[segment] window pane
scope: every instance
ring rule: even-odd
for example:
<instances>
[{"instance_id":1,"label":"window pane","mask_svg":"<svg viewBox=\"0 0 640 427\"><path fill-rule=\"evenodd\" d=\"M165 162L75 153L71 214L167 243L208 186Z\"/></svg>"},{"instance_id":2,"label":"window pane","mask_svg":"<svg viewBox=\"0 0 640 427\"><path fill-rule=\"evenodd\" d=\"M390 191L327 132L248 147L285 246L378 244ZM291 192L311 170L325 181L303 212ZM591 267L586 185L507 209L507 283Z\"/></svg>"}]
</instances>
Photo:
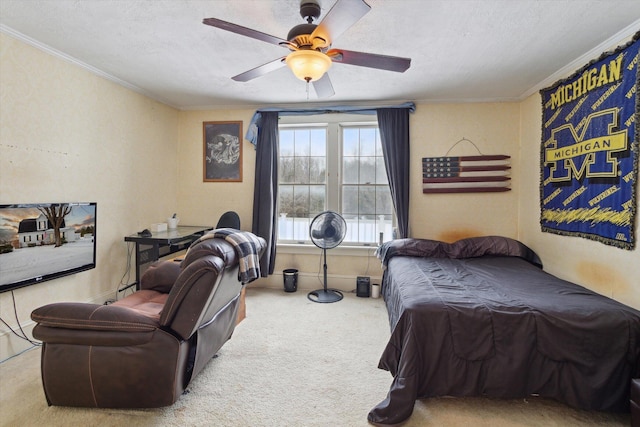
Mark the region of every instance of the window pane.
<instances>
[{"instance_id":1,"label":"window pane","mask_svg":"<svg viewBox=\"0 0 640 427\"><path fill-rule=\"evenodd\" d=\"M378 239L376 233L377 228L376 217L375 215L365 215L361 217L359 228L359 237L360 241L365 242L376 242Z\"/></svg>"},{"instance_id":2,"label":"window pane","mask_svg":"<svg viewBox=\"0 0 640 427\"><path fill-rule=\"evenodd\" d=\"M293 206L293 186L289 185L279 185L279 204L278 208L280 213L284 213L290 216L293 216L294 209Z\"/></svg>"},{"instance_id":3,"label":"window pane","mask_svg":"<svg viewBox=\"0 0 640 427\"><path fill-rule=\"evenodd\" d=\"M279 183L294 183L294 164L293 157L280 157L279 162L279 168L278 172L279 176Z\"/></svg>"},{"instance_id":4,"label":"window pane","mask_svg":"<svg viewBox=\"0 0 640 427\"><path fill-rule=\"evenodd\" d=\"M384 241L390 240L393 223L393 210L378 129L371 127L344 127L343 132L343 184L349 184L342 186L342 211L347 221L349 231L345 241L368 243L378 242L382 231Z\"/></svg>"},{"instance_id":5,"label":"window pane","mask_svg":"<svg viewBox=\"0 0 640 427\"><path fill-rule=\"evenodd\" d=\"M361 215L375 215L376 211L376 195L374 186L359 186L359 199L358 203L359 207L358 213Z\"/></svg>"},{"instance_id":6,"label":"window pane","mask_svg":"<svg viewBox=\"0 0 640 427\"><path fill-rule=\"evenodd\" d=\"M358 186L343 186L342 190L342 210L343 214L347 214L358 215Z\"/></svg>"},{"instance_id":7,"label":"window pane","mask_svg":"<svg viewBox=\"0 0 640 427\"><path fill-rule=\"evenodd\" d=\"M294 209L293 213L289 216L296 217L307 218L309 215L309 186L303 185L296 185L293 189Z\"/></svg>"},{"instance_id":8,"label":"window pane","mask_svg":"<svg viewBox=\"0 0 640 427\"><path fill-rule=\"evenodd\" d=\"M292 220L293 236L293 240L303 242L309 239L309 232L310 218L294 218Z\"/></svg>"},{"instance_id":9,"label":"window pane","mask_svg":"<svg viewBox=\"0 0 640 427\"><path fill-rule=\"evenodd\" d=\"M295 177L294 179L295 183L305 183L303 184L309 183L309 157L294 157L295 171Z\"/></svg>"},{"instance_id":10,"label":"window pane","mask_svg":"<svg viewBox=\"0 0 640 427\"><path fill-rule=\"evenodd\" d=\"M379 214L391 215L393 211L393 205L390 192L390 188L387 186L376 186L376 214L381 215Z\"/></svg>"},{"instance_id":11,"label":"window pane","mask_svg":"<svg viewBox=\"0 0 640 427\"><path fill-rule=\"evenodd\" d=\"M343 164L342 179L343 183L348 184L358 184L358 166L359 162L357 157L344 157L343 160Z\"/></svg>"},{"instance_id":12,"label":"window pane","mask_svg":"<svg viewBox=\"0 0 640 427\"><path fill-rule=\"evenodd\" d=\"M330 209L341 213L347 222L346 242L373 244L378 242L382 232L384 241L392 239L393 210L380 141L380 134L376 126L340 125L336 124L322 125L312 124L307 127L284 127L280 132L278 239L302 242L309 242L308 229L311 219L321 212ZM340 131L340 139L336 141L327 139L336 135L335 131ZM330 188L337 183L337 187Z\"/></svg>"},{"instance_id":13,"label":"window pane","mask_svg":"<svg viewBox=\"0 0 640 427\"><path fill-rule=\"evenodd\" d=\"M310 186L310 218L318 214L326 209L326 201L325 203L326 195L326 190L325 186L315 185Z\"/></svg>"},{"instance_id":14,"label":"window pane","mask_svg":"<svg viewBox=\"0 0 640 427\"><path fill-rule=\"evenodd\" d=\"M294 132L291 130L284 130L279 132L279 156L293 156L294 152Z\"/></svg>"},{"instance_id":15,"label":"window pane","mask_svg":"<svg viewBox=\"0 0 640 427\"><path fill-rule=\"evenodd\" d=\"M375 156L376 152L376 130L373 128L361 128L360 131L360 156Z\"/></svg>"},{"instance_id":16,"label":"window pane","mask_svg":"<svg viewBox=\"0 0 640 427\"><path fill-rule=\"evenodd\" d=\"M306 130L295 130L295 156L308 156L310 153L310 131L305 129Z\"/></svg>"},{"instance_id":17,"label":"window pane","mask_svg":"<svg viewBox=\"0 0 640 427\"><path fill-rule=\"evenodd\" d=\"M310 156L326 156L326 129L314 129L310 131Z\"/></svg>"},{"instance_id":18,"label":"window pane","mask_svg":"<svg viewBox=\"0 0 640 427\"><path fill-rule=\"evenodd\" d=\"M280 212L278 222L278 239L292 240L294 235L293 232L293 219L287 218L287 213Z\"/></svg>"},{"instance_id":19,"label":"window pane","mask_svg":"<svg viewBox=\"0 0 640 427\"><path fill-rule=\"evenodd\" d=\"M376 161L376 157L360 157L360 158L359 184L371 184L375 183L376 175L376 167L375 169Z\"/></svg>"},{"instance_id":20,"label":"window pane","mask_svg":"<svg viewBox=\"0 0 640 427\"><path fill-rule=\"evenodd\" d=\"M359 155L359 128L343 128L343 156L355 156Z\"/></svg>"},{"instance_id":21,"label":"window pane","mask_svg":"<svg viewBox=\"0 0 640 427\"><path fill-rule=\"evenodd\" d=\"M326 157L309 157L309 166L310 170L309 177L309 183L326 183Z\"/></svg>"},{"instance_id":22,"label":"window pane","mask_svg":"<svg viewBox=\"0 0 640 427\"><path fill-rule=\"evenodd\" d=\"M376 129L376 156L381 156L385 155L383 153L380 134L379 129Z\"/></svg>"},{"instance_id":23,"label":"window pane","mask_svg":"<svg viewBox=\"0 0 640 427\"><path fill-rule=\"evenodd\" d=\"M388 179L386 171L386 169L383 157L376 157L376 174L375 183L378 184L388 184Z\"/></svg>"},{"instance_id":24,"label":"window pane","mask_svg":"<svg viewBox=\"0 0 640 427\"><path fill-rule=\"evenodd\" d=\"M326 210L327 155L327 127L310 127L308 128L280 129L279 190L280 194L278 216L278 238L283 240L308 241L308 228L310 221L310 216Z\"/></svg>"}]
</instances>

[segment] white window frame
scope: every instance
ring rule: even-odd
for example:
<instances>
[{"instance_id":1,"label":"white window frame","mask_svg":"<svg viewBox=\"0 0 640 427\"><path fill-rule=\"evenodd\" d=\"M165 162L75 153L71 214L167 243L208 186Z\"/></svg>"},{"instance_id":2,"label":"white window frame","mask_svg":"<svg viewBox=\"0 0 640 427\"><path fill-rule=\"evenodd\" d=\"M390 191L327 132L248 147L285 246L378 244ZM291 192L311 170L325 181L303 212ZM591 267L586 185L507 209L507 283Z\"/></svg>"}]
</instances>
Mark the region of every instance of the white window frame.
<instances>
[{"instance_id":1,"label":"white window frame","mask_svg":"<svg viewBox=\"0 0 640 427\"><path fill-rule=\"evenodd\" d=\"M342 213L341 201L342 145L342 127L378 127L377 117L373 115L349 114L341 113L339 114L328 114L297 116L281 116L279 120L279 128L295 129L296 128L327 127L327 155L326 159L327 173L326 184L327 188L326 201L327 209ZM307 246L315 247L308 237L303 241L277 239L279 248ZM344 242L347 246L369 249L376 246L378 242ZM392 209L392 228L397 224L395 213ZM391 236L385 236L385 241L390 240ZM336 142L339 147L331 148Z\"/></svg>"}]
</instances>

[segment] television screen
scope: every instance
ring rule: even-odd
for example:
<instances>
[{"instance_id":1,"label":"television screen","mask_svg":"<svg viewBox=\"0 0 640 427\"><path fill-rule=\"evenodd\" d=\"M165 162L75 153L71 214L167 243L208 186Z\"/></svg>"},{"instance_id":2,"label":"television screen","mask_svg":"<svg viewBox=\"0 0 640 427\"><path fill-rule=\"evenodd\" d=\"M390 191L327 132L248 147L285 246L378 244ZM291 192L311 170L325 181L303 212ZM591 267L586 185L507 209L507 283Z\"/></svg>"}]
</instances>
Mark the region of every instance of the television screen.
<instances>
[{"instance_id":1,"label":"television screen","mask_svg":"<svg viewBox=\"0 0 640 427\"><path fill-rule=\"evenodd\" d=\"M60 277L95 268L96 262L96 203L48 203L46 204L28 204L0 205L0 292L7 291Z\"/></svg>"}]
</instances>

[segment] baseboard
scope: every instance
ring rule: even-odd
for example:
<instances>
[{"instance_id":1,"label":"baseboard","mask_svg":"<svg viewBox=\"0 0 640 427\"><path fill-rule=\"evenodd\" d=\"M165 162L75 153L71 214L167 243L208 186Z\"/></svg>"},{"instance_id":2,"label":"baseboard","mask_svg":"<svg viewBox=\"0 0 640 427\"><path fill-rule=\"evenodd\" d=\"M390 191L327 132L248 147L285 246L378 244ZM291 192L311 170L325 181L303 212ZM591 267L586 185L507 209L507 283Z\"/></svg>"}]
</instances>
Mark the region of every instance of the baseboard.
<instances>
[{"instance_id":1,"label":"baseboard","mask_svg":"<svg viewBox=\"0 0 640 427\"><path fill-rule=\"evenodd\" d=\"M356 288L356 276L345 275L327 274L327 287L345 292L355 292ZM297 290L308 291L324 288L323 274L298 272ZM272 289L279 289L284 291L284 279L282 273L274 273L274 274L256 281L249 285L249 287L260 287ZM371 277L371 283L381 283L381 277Z\"/></svg>"}]
</instances>

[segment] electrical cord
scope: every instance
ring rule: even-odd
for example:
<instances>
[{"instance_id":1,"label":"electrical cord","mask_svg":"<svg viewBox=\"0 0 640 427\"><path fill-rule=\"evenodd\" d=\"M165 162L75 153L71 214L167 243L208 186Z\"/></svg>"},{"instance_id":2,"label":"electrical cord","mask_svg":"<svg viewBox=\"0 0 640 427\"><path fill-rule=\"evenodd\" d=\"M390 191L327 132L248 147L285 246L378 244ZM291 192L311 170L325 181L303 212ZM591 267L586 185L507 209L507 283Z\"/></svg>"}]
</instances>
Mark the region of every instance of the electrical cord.
<instances>
[{"instance_id":1,"label":"electrical cord","mask_svg":"<svg viewBox=\"0 0 640 427\"><path fill-rule=\"evenodd\" d=\"M15 299L15 295L13 291L11 292L14 315L18 328L19 332L10 326L1 316L0 321L5 325L7 329L17 337L30 343L34 346L41 346L42 342L35 341L29 338L23 328L19 320L17 312L17 307ZM122 286L127 284L130 278L131 265L132 243L127 243L127 262L126 269L121 279L115 294L115 300L117 300L119 291Z\"/></svg>"},{"instance_id":2,"label":"electrical cord","mask_svg":"<svg viewBox=\"0 0 640 427\"><path fill-rule=\"evenodd\" d=\"M0 360L0 364L1 364L19 356L27 352L37 348L41 346L41 345L42 344L38 343L16 353L4 359Z\"/></svg>"},{"instance_id":3,"label":"electrical cord","mask_svg":"<svg viewBox=\"0 0 640 427\"><path fill-rule=\"evenodd\" d=\"M323 286L323 281L321 277L322 274L323 276L323 256L322 252L319 259L318 268L317 279L321 286L322 284ZM370 266L370 261L372 256L375 255L375 250L376 252L377 248L371 248L373 249L368 249L367 262L367 266L365 271L364 276L367 276L369 272ZM348 292L354 293L358 290L354 289ZM374 252L369 252L372 251Z\"/></svg>"},{"instance_id":4,"label":"electrical cord","mask_svg":"<svg viewBox=\"0 0 640 427\"><path fill-rule=\"evenodd\" d=\"M367 265L366 270L364 275L367 276L369 272L371 256L376 254L375 253L376 248L371 248L373 249L367 250L368 254L367 255ZM368 251L373 250L374 252L370 252Z\"/></svg>"},{"instance_id":5,"label":"electrical cord","mask_svg":"<svg viewBox=\"0 0 640 427\"><path fill-rule=\"evenodd\" d=\"M41 343L33 341L26 336L26 334L24 335L19 334L19 333L10 326L8 324L5 320L0 317L0 322L1 322L5 325L8 330L16 336L21 339L29 342L34 345L41 345ZM24 333L21 328L19 328L22 333Z\"/></svg>"},{"instance_id":6,"label":"electrical cord","mask_svg":"<svg viewBox=\"0 0 640 427\"><path fill-rule=\"evenodd\" d=\"M114 301L117 301L119 298L119 293L122 292L125 297L124 293L129 286L129 282L131 275L131 259L133 250L134 242L127 242L127 261L125 270L116 288ZM123 290L123 285L125 287Z\"/></svg>"},{"instance_id":7,"label":"electrical cord","mask_svg":"<svg viewBox=\"0 0 640 427\"><path fill-rule=\"evenodd\" d=\"M13 291L11 291L12 300L15 318L17 323L20 334L9 325L5 320L0 317L0 321L15 335L19 338L29 342L30 343L35 346L41 346L43 343L30 339L24 331L21 325L18 317L16 304L15 300L15 296Z\"/></svg>"}]
</instances>

